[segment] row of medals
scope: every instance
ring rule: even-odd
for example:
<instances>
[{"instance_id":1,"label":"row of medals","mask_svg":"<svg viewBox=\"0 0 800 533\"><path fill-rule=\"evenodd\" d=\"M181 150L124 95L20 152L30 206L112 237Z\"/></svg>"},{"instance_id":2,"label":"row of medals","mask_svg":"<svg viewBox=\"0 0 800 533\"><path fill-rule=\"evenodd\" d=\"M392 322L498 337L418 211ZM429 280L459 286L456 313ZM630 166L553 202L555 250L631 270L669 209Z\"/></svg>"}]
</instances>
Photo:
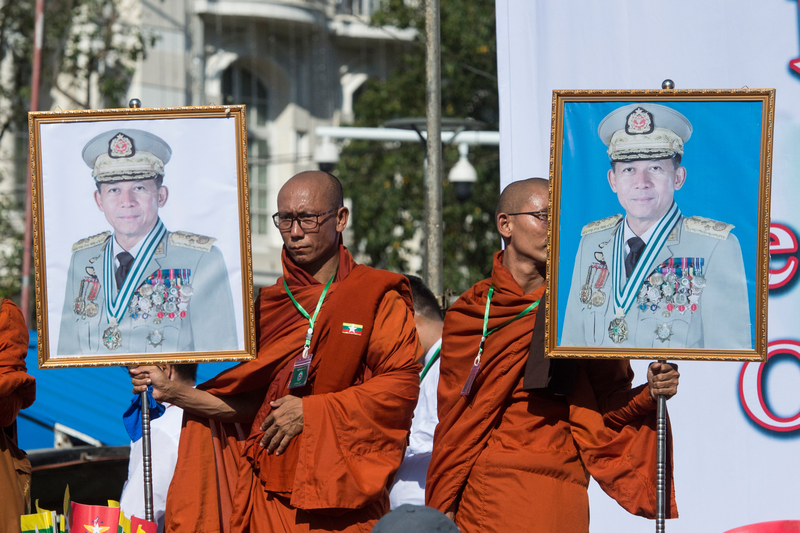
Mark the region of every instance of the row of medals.
<instances>
[{"instance_id":1,"label":"row of medals","mask_svg":"<svg viewBox=\"0 0 800 533\"><path fill-rule=\"evenodd\" d=\"M155 315L153 322L154 326L160 324L163 318L168 318L173 321L177 318L183 319L186 315L186 309L193 293L193 289L190 283L179 278L172 280L168 278L160 278L153 275L141 286L136 290L129 304L129 314L134 321L145 322L151 315ZM94 268L90 266L86 269L88 276L81 281L78 297L74 301L73 309L74 313L83 319L96 317L100 308L94 301L100 290L100 283ZM112 325L103 334L104 345L111 350L115 350L121 346L121 333L116 325ZM148 341L154 346L160 345L163 340L163 336L157 329L148 334Z\"/></svg>"},{"instance_id":2,"label":"row of medals","mask_svg":"<svg viewBox=\"0 0 800 533\"><path fill-rule=\"evenodd\" d=\"M129 306L130 314L135 323L141 323L153 316L153 325L159 325L164 318L173 321L177 318L183 319L186 315L186 310L194 290L190 283L180 278L171 279L151 276L145 283L138 288L132 297ZM149 339L152 343L154 339Z\"/></svg>"},{"instance_id":3,"label":"row of medals","mask_svg":"<svg viewBox=\"0 0 800 533\"><path fill-rule=\"evenodd\" d=\"M688 261L686 266L672 267L667 263L660 265L645 281L639 291L636 302L642 312L649 310L654 313L664 304L663 317L668 318L676 310L683 315L687 310L693 313L698 310L700 297L706 285L706 280L702 273L703 258L693 258ZM585 284L581 287L580 301L589 308L602 306L605 302L606 294L602 291L609 273L606 263L595 263L590 266ZM624 342L627 338L627 326L622 319L614 319L609 330L609 336L616 343ZM655 334L662 343L668 340L672 334L671 326L665 322L657 326Z\"/></svg>"}]
</instances>

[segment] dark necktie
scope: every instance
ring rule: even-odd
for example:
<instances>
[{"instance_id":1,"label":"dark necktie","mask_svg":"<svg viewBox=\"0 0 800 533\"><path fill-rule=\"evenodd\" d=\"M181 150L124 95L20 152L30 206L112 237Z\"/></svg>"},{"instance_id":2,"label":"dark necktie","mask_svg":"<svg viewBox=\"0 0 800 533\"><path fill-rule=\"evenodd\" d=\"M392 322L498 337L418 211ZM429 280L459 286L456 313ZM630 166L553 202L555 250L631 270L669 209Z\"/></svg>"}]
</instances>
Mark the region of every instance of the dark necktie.
<instances>
[{"instance_id":1,"label":"dark necktie","mask_svg":"<svg viewBox=\"0 0 800 533\"><path fill-rule=\"evenodd\" d=\"M638 261L641 254L646 245L644 241L636 235L627 241L630 251L626 257L625 260L626 277L630 277L633 270Z\"/></svg>"},{"instance_id":2,"label":"dark necktie","mask_svg":"<svg viewBox=\"0 0 800 533\"><path fill-rule=\"evenodd\" d=\"M116 256L120 266L116 270L115 277L117 289L120 290L127 276L134 259L134 258L128 251L123 251Z\"/></svg>"}]
</instances>

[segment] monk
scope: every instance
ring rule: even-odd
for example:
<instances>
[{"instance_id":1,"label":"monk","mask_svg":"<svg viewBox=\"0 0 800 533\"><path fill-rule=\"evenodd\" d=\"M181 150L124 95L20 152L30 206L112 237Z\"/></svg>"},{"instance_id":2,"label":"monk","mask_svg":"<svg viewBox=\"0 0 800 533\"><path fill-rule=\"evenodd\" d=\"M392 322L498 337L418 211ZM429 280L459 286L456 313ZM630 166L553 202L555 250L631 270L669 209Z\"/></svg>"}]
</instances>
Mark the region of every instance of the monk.
<instances>
[{"instance_id":1,"label":"monk","mask_svg":"<svg viewBox=\"0 0 800 533\"><path fill-rule=\"evenodd\" d=\"M542 299L545 289L548 212L548 181L532 179L510 184L501 195L495 219L506 249L495 254L492 276L469 289L447 313L444 326L438 399L439 424L436 429L426 488L426 503L452 517L463 533L524 531L529 532L585 533L589 531L589 506L587 490L590 475L629 512L650 517L655 515L656 438L655 423L656 394L674 395L677 391L678 372L668 364L651 364L646 385L631 389L632 371L627 360L553 361L529 351L535 324L543 327ZM534 363L534 389L526 385L528 363ZM676 516L673 493L668 516ZM476 365L482 335L486 337Z\"/></svg>"},{"instance_id":2,"label":"monk","mask_svg":"<svg viewBox=\"0 0 800 533\"><path fill-rule=\"evenodd\" d=\"M0 495L0 531L20 531L20 515L28 513L30 508L30 492L31 466L26 454L17 447L16 420L19 411L30 406L35 401L36 389L35 379L27 373L25 360L28 350L29 335L23 316L19 308L10 300L2 300L0 307Z\"/></svg>"},{"instance_id":3,"label":"monk","mask_svg":"<svg viewBox=\"0 0 800 533\"><path fill-rule=\"evenodd\" d=\"M418 394L421 350L414 325L411 293L405 277L356 264L342 243L341 234L349 220L339 181L324 172L303 172L290 179L278 193L278 212L272 217L284 240L282 259L284 274L273 286L262 289L256 303L258 359L239 365L195 389L170 383L156 367L138 367L133 381L135 394L152 385L154 398L181 406L186 412L175 473L168 493L165 529L174 532L251 532L370 531L379 518L389 511L388 487L401 461Z\"/></svg>"}]
</instances>

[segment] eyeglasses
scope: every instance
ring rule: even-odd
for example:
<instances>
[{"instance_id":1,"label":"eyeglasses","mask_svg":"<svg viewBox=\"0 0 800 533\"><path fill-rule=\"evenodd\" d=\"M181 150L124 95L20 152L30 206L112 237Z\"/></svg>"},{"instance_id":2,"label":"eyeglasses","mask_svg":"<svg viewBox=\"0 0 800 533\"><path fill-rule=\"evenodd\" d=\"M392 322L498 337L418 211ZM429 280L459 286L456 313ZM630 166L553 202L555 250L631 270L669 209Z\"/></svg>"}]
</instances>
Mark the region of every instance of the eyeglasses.
<instances>
[{"instance_id":1,"label":"eyeglasses","mask_svg":"<svg viewBox=\"0 0 800 533\"><path fill-rule=\"evenodd\" d=\"M300 228L304 230L309 230L317 228L320 224L319 217L327 215L336 212L340 208L336 208L326 212L318 214L300 214L296 216L292 216L288 214L279 213L275 213L272 217L275 226L280 230L289 230L292 228L294 221L297 221Z\"/></svg>"},{"instance_id":2,"label":"eyeglasses","mask_svg":"<svg viewBox=\"0 0 800 533\"><path fill-rule=\"evenodd\" d=\"M548 224L549 216L549 211L534 211L532 212L508 213L507 212L507 216L525 215L529 215L533 216L543 222Z\"/></svg>"}]
</instances>

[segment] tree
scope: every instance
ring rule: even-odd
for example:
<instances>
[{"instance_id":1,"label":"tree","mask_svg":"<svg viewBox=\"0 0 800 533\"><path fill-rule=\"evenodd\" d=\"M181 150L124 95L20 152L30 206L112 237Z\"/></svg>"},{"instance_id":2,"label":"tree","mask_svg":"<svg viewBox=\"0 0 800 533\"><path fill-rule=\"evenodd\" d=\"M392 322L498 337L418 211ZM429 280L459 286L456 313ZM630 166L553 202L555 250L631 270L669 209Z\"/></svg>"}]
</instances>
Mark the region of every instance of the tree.
<instances>
[{"instance_id":1,"label":"tree","mask_svg":"<svg viewBox=\"0 0 800 533\"><path fill-rule=\"evenodd\" d=\"M147 43L153 44L154 39L142 30L137 20L139 4L131 0L46 0L40 93L42 101L39 108L48 109L52 104L51 93L66 98L72 108L88 109L99 101L100 107L120 107L131 81L137 60L144 56ZM13 146L27 143L27 114L30 104L33 55L35 0L0 0L0 64L2 68L0 85L0 145L18 156L13 165L23 168L28 165L27 151ZM22 247L21 214L25 172L6 170L0 174L6 192L0 195L0 297L17 296L20 290Z\"/></svg>"},{"instance_id":2,"label":"tree","mask_svg":"<svg viewBox=\"0 0 800 533\"><path fill-rule=\"evenodd\" d=\"M423 169L424 151L420 143L387 146L369 141L352 142L344 149L337 168L340 177L353 201L353 224L357 253L374 267L410 272L411 260L417 253L423 218ZM442 111L444 117L470 117L486 122L488 129L497 129L499 116L496 71L496 38L493 0L449 0L441 5ZM500 240L495 227L494 212L499 192L499 160L497 147L471 147L470 161L478 172L478 182L474 185L472 198L464 203L456 199L454 188L446 179L447 170L459 159L456 146L449 146L444 149L445 177L443 188L444 251L444 286L459 293L491 273L492 255L499 247ZM425 115L425 44L423 2L416 8L409 7L403 0L389 0L373 18L373 24L418 28L417 44L399 59L400 66L387 79L369 79L360 90L354 105L356 125L375 127L393 118Z\"/></svg>"}]
</instances>

